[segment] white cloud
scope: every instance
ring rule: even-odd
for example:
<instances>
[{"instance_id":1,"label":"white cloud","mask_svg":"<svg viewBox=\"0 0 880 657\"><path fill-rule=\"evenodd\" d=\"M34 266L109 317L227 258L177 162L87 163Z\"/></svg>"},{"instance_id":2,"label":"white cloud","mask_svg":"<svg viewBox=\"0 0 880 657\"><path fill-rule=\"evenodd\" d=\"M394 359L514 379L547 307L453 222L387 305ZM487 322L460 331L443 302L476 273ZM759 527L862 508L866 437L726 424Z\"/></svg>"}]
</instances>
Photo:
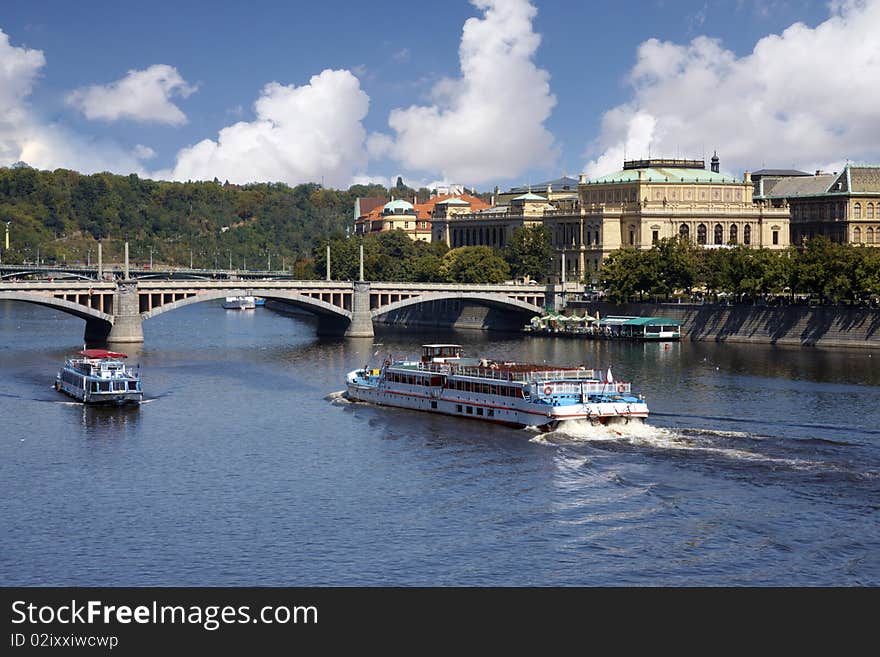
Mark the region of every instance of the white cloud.
<instances>
[{"instance_id":1,"label":"white cloud","mask_svg":"<svg viewBox=\"0 0 880 657\"><path fill-rule=\"evenodd\" d=\"M361 122L367 113L370 100L355 77L348 70L328 70L310 78L309 83L300 87L283 85L273 82L265 86L255 104L256 119L251 122L239 122L221 129L216 140L207 139L178 152L176 163L172 170L156 172L155 176L180 180L209 180L215 177L237 183L260 181L279 181L293 185L308 181L319 182L323 179L327 187L348 185L354 172L366 166L365 133Z\"/></svg>"},{"instance_id":2,"label":"white cloud","mask_svg":"<svg viewBox=\"0 0 880 657\"><path fill-rule=\"evenodd\" d=\"M114 143L106 140L75 134L57 125L30 124L26 126L20 135L18 142L19 154L15 159L24 161L35 168L51 170L57 168L65 168L75 170L85 174L107 171L121 174L136 173L142 176L145 172L139 160L143 155L143 151L136 147L132 152Z\"/></svg>"},{"instance_id":3,"label":"white cloud","mask_svg":"<svg viewBox=\"0 0 880 657\"><path fill-rule=\"evenodd\" d=\"M362 185L377 184L393 190L396 185L397 178L401 177L405 185L415 190L424 189L432 190L453 185L450 181L444 180L420 179L415 179L407 176L401 172L389 177L380 175L364 174L358 174L352 177L351 185L361 184Z\"/></svg>"},{"instance_id":4,"label":"white cloud","mask_svg":"<svg viewBox=\"0 0 880 657\"><path fill-rule=\"evenodd\" d=\"M42 51L12 46L7 35L0 29L0 165L7 165L20 160L40 169L71 168L87 173L106 170L121 172L142 172L137 155L113 143L72 134L58 125L41 123L28 104L27 99L46 60Z\"/></svg>"},{"instance_id":5,"label":"white cloud","mask_svg":"<svg viewBox=\"0 0 880 657\"><path fill-rule=\"evenodd\" d=\"M847 159L880 160L880 63L880 0L834 2L829 19L814 28L796 22L780 35L769 35L758 41L750 55L739 58L719 41L702 36L685 45L651 39L640 44L636 63L629 76L634 93L629 103L613 108L603 116L602 131L587 156L596 156L586 164L587 175L596 176L620 169L625 143L627 157L664 156L700 157L717 149L723 168L735 174L747 169L796 166L808 171Z\"/></svg>"},{"instance_id":6,"label":"white cloud","mask_svg":"<svg viewBox=\"0 0 880 657\"><path fill-rule=\"evenodd\" d=\"M533 31L532 21L537 10L526 0L471 0L484 16L465 21L459 50L461 78L444 79L434 85L431 95L432 105L392 110L388 122L396 136L372 135L370 141L371 156L383 155L393 158L407 168L441 174L444 178L478 183L493 179L514 177L530 167L548 164L556 155L552 136L543 125L556 101L550 90L548 73L536 67L533 57L540 43L540 36Z\"/></svg>"},{"instance_id":7,"label":"white cloud","mask_svg":"<svg viewBox=\"0 0 880 657\"><path fill-rule=\"evenodd\" d=\"M66 97L67 104L81 111L88 119L113 121L123 119L145 122L154 122L180 126L188 121L185 115L171 100L173 96L185 98L197 89L187 84L175 67L163 64L155 64L144 70L130 70L124 78L106 85L94 85L75 90Z\"/></svg>"},{"instance_id":8,"label":"white cloud","mask_svg":"<svg viewBox=\"0 0 880 657\"><path fill-rule=\"evenodd\" d=\"M28 123L29 117L25 100L30 94L39 71L45 64L45 58L42 51L12 46L7 35L0 29L0 164L13 162L20 158L19 140L22 128Z\"/></svg>"},{"instance_id":9,"label":"white cloud","mask_svg":"<svg viewBox=\"0 0 880 657\"><path fill-rule=\"evenodd\" d=\"M147 146L141 144L137 144L133 151L134 156L141 160L145 159L149 159L154 158L156 154L154 150Z\"/></svg>"}]
</instances>

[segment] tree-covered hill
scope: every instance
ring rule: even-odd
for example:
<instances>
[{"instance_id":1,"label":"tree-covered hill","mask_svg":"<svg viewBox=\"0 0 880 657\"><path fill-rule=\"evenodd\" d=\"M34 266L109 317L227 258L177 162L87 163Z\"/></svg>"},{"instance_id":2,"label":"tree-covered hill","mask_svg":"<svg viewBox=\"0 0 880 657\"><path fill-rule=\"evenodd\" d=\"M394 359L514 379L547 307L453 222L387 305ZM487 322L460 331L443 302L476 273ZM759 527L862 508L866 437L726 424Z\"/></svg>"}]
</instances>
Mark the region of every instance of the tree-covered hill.
<instances>
[{"instance_id":1,"label":"tree-covered hill","mask_svg":"<svg viewBox=\"0 0 880 657\"><path fill-rule=\"evenodd\" d=\"M96 242L101 239L106 261L120 259L124 240L130 242L131 259L141 264L149 261L151 248L154 263L189 265L191 255L196 267L228 266L231 258L234 267L265 268L271 258L273 269L284 261L288 269L297 260L310 256L315 246L329 237L340 236L351 226L355 197L387 195L385 187L356 185L346 191L325 189L316 184L304 184L293 187L280 183L249 184L241 186L212 182L163 182L106 173L87 175L68 170L42 171L26 167L0 169L0 221L10 222L10 250L2 253L3 262L32 261L38 256L46 262L85 262L96 257Z\"/></svg>"}]
</instances>

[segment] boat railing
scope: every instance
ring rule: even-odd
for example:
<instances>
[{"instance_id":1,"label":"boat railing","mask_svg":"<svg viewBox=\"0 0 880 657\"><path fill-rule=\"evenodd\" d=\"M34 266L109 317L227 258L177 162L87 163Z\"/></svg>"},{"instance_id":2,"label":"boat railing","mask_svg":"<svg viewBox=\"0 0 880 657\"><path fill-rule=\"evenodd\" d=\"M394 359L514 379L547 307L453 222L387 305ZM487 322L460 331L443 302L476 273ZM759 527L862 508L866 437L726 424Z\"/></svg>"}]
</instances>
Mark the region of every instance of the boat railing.
<instances>
[{"instance_id":1,"label":"boat railing","mask_svg":"<svg viewBox=\"0 0 880 657\"><path fill-rule=\"evenodd\" d=\"M537 369L519 370L499 364L492 366L462 366L451 363L419 363L418 369L422 371L469 377L507 381L525 382L558 379L584 381L594 381L596 377L596 371L591 369L577 369L549 370Z\"/></svg>"},{"instance_id":2,"label":"boat railing","mask_svg":"<svg viewBox=\"0 0 880 657\"><path fill-rule=\"evenodd\" d=\"M545 396L562 395L570 395L585 394L589 395L618 394L627 394L631 393L631 384L624 382L607 383L598 381L574 383L547 380L538 383L537 392Z\"/></svg>"}]
</instances>

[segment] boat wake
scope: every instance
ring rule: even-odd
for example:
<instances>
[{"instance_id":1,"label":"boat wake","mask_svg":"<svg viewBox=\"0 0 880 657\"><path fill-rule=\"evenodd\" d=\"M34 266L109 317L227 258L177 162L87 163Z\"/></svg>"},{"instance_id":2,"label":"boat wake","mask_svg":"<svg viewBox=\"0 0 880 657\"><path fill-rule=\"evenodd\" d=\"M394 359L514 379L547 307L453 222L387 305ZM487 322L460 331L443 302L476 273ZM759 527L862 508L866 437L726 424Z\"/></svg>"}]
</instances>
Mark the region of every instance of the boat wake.
<instances>
[{"instance_id":1,"label":"boat wake","mask_svg":"<svg viewBox=\"0 0 880 657\"><path fill-rule=\"evenodd\" d=\"M746 432L724 431L694 428L670 429L639 422L599 424L595 425L587 421L573 421L563 423L553 431L536 435L529 442L559 447L587 443L611 442L637 448L646 448L662 452L711 456L738 461L747 461L798 470L814 468L825 464L799 458L782 458L752 450L755 441L763 438ZM730 445L736 441L743 441L739 444Z\"/></svg>"},{"instance_id":2,"label":"boat wake","mask_svg":"<svg viewBox=\"0 0 880 657\"><path fill-rule=\"evenodd\" d=\"M354 403L347 396L347 392L344 390L340 391L331 392L323 398L333 404L340 405L348 405Z\"/></svg>"},{"instance_id":3,"label":"boat wake","mask_svg":"<svg viewBox=\"0 0 880 657\"><path fill-rule=\"evenodd\" d=\"M659 446L667 446L675 441L688 440L671 430L636 421L629 422L623 421L611 421L606 424L597 424L584 420L575 420L562 423L554 431L538 433L530 442L554 445L570 443L603 441L632 442L645 442Z\"/></svg>"}]
</instances>

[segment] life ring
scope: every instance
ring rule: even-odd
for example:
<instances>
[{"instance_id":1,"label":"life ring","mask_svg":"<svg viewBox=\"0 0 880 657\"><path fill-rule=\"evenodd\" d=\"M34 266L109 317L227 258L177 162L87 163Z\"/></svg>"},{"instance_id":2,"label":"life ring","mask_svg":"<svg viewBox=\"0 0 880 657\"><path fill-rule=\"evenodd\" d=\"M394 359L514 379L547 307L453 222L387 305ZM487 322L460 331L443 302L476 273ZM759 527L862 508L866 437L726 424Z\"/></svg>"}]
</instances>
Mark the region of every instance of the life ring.
<instances>
[{"instance_id":1,"label":"life ring","mask_svg":"<svg viewBox=\"0 0 880 657\"><path fill-rule=\"evenodd\" d=\"M622 383L619 383L617 387L617 392L622 394L623 393L624 393L626 389L626 385Z\"/></svg>"},{"instance_id":2,"label":"life ring","mask_svg":"<svg viewBox=\"0 0 880 657\"><path fill-rule=\"evenodd\" d=\"M543 391L545 395L551 395L553 392L553 387L549 385L547 385L544 389Z\"/></svg>"}]
</instances>

